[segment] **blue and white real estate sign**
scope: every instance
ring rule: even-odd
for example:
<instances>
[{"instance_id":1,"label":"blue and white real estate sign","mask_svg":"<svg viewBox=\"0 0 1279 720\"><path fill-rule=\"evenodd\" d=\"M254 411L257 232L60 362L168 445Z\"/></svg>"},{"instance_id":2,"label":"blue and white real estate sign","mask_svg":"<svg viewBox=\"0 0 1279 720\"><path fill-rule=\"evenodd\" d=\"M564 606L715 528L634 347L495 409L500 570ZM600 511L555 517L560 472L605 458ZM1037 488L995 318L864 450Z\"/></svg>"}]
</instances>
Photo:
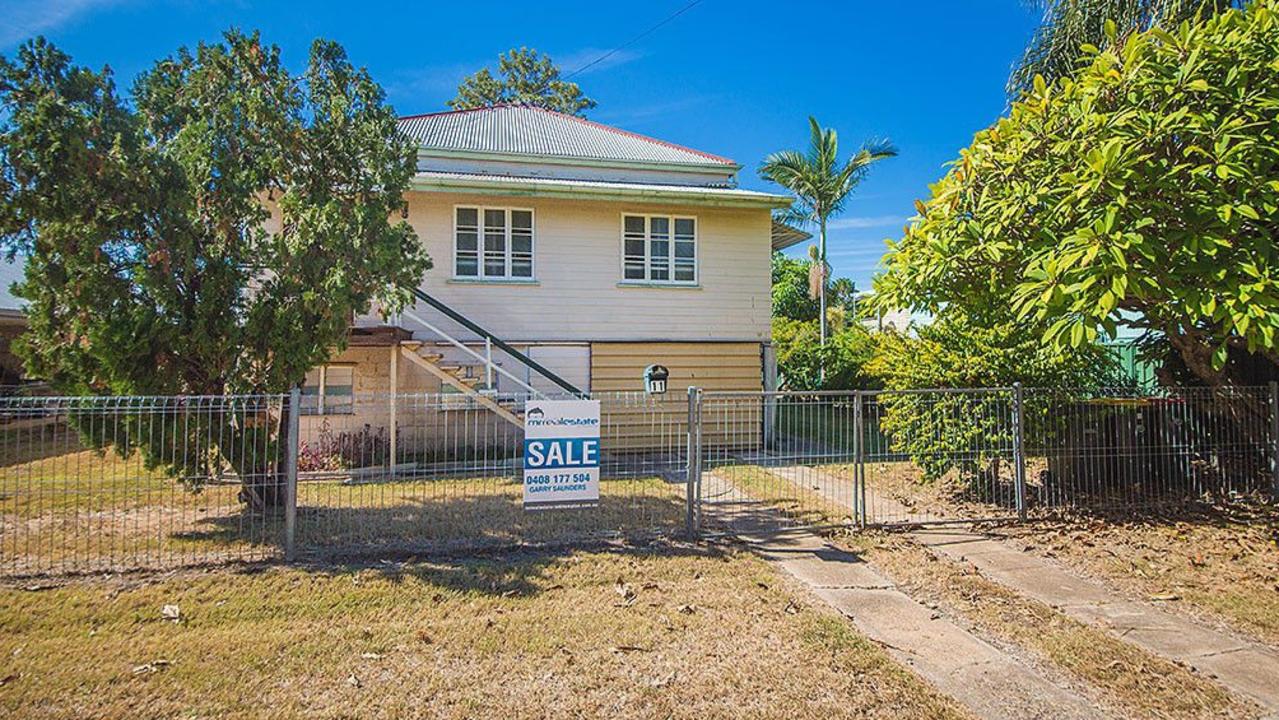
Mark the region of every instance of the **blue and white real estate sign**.
<instances>
[{"instance_id":1,"label":"blue and white real estate sign","mask_svg":"<svg viewBox=\"0 0 1279 720\"><path fill-rule=\"evenodd\" d=\"M525 509L592 506L599 502L600 448L600 400L530 400L525 403L525 421L523 497Z\"/></svg>"}]
</instances>

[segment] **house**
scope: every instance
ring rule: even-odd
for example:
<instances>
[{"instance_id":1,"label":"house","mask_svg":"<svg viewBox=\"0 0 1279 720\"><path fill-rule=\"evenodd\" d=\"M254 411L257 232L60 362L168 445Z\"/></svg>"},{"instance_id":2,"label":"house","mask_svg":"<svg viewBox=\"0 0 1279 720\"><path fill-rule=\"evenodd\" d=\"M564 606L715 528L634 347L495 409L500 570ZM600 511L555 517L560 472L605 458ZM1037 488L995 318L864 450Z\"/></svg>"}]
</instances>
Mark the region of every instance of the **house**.
<instances>
[{"instance_id":1,"label":"house","mask_svg":"<svg viewBox=\"0 0 1279 720\"><path fill-rule=\"evenodd\" d=\"M605 394L641 391L644 367L657 363L670 369L668 402L684 406L684 389L693 385L716 390L761 391L770 376L770 253L808 236L772 221L772 211L790 204L789 197L737 188L739 165L732 160L568 115L528 106L503 106L402 117L399 128L419 143L418 170L406 199L405 214L436 264L424 278L414 306L387 320L376 312L354 320L348 349L308 375L305 390L308 412L316 416L353 414L375 425L397 427L385 400L362 409L351 398L376 394L452 392L461 408L484 409L517 426L519 408L500 399L506 394Z\"/></svg>"},{"instance_id":2,"label":"house","mask_svg":"<svg viewBox=\"0 0 1279 720\"><path fill-rule=\"evenodd\" d=\"M11 343L26 330L27 324L23 301L13 296L10 290L13 284L23 280L24 269L21 261L11 261L0 258L0 387L9 389L21 383L24 378L24 368L21 360L11 351Z\"/></svg>"}]
</instances>

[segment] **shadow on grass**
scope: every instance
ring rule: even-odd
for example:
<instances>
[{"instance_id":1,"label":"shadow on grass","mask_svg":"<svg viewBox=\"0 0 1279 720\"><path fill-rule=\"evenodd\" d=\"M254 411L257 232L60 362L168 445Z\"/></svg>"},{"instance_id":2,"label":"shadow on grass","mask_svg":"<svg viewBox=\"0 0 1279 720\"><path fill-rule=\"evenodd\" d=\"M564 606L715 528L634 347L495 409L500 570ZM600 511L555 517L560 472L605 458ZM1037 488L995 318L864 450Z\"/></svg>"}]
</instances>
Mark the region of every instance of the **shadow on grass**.
<instances>
[{"instance_id":1,"label":"shadow on grass","mask_svg":"<svg viewBox=\"0 0 1279 720\"><path fill-rule=\"evenodd\" d=\"M1196 497L1179 497L1155 504L1143 503L1129 506L1103 507L1081 506L1076 507L1042 508L1038 514L1040 520L1074 522L1078 521L1101 522L1121 527L1185 524L1222 528L1244 526L1268 528L1275 543L1279 545L1279 506L1265 493L1227 497L1210 496Z\"/></svg>"},{"instance_id":2,"label":"shadow on grass","mask_svg":"<svg viewBox=\"0 0 1279 720\"><path fill-rule=\"evenodd\" d=\"M662 547L684 531L685 503L673 494L665 496L604 494L596 507L534 511L524 510L518 484L514 492L440 498L388 497L385 504L373 506L303 505L297 510L295 544L299 566L326 572L373 570L393 575L404 572L404 561L428 561L431 567L455 567L445 575L473 574L461 583L472 590L484 584L489 592L521 594L534 590L519 577L506 577L511 558L527 553L552 559L583 548ZM171 535L175 540L209 546L237 547L283 537L283 518L278 516L246 522L242 513L201 518L193 529Z\"/></svg>"},{"instance_id":3,"label":"shadow on grass","mask_svg":"<svg viewBox=\"0 0 1279 720\"><path fill-rule=\"evenodd\" d=\"M495 547L466 553L423 557L411 556L396 560L351 556L299 562L290 567L327 577L356 577L370 573L397 583L412 579L437 587L440 591L485 596L527 598L558 589L548 578L553 567L583 553L603 553L635 558L668 557L694 557L715 558L727 556L733 550L723 545L681 542L665 538L651 538L629 542L557 543L532 547ZM614 578L602 578L603 582L612 582Z\"/></svg>"}]
</instances>

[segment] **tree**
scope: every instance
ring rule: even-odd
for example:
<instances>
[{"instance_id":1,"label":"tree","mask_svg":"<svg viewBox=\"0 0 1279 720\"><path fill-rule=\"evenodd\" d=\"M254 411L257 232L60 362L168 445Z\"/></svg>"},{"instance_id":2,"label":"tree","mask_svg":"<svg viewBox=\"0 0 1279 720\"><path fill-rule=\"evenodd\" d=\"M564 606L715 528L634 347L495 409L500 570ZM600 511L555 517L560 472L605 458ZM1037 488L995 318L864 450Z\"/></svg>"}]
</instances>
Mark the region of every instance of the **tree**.
<instances>
[{"instance_id":1,"label":"tree","mask_svg":"<svg viewBox=\"0 0 1279 720\"><path fill-rule=\"evenodd\" d=\"M1079 67L1081 48L1086 45L1104 48L1110 46L1105 30L1107 21L1114 23L1117 41L1121 43L1131 34L1144 31L1157 25L1172 29L1182 22L1208 16L1243 4L1237 0L1033 0L1033 4L1044 12L1042 21L1008 80L1007 89L1009 98L1014 100L1033 89L1034 77L1040 74L1048 83L1069 76Z\"/></svg>"},{"instance_id":2,"label":"tree","mask_svg":"<svg viewBox=\"0 0 1279 720\"><path fill-rule=\"evenodd\" d=\"M868 143L844 163L840 165L837 133L832 129L822 129L815 118L810 117L810 145L806 151L786 150L773 153L765 159L760 169L761 177L784 187L797 196L795 204L783 214L783 220L799 224L816 224L819 229L818 269L821 274L818 293L819 343L824 345L827 339L826 302L826 286L829 276L829 264L827 260L827 222L841 211L855 188L864 178L874 163L897 154L896 149L887 142Z\"/></svg>"},{"instance_id":3,"label":"tree","mask_svg":"<svg viewBox=\"0 0 1279 720\"><path fill-rule=\"evenodd\" d=\"M879 387L879 382L867 369L875 350L875 340L864 327L857 323L834 324L829 342L822 346L818 341L818 323L814 320L797 320L777 316L772 323L772 340L776 351L778 368L787 390L834 390L871 389Z\"/></svg>"},{"instance_id":4,"label":"tree","mask_svg":"<svg viewBox=\"0 0 1279 720\"><path fill-rule=\"evenodd\" d=\"M1090 50L1093 60L1076 75L1051 86L1042 81L1000 121L978 135L917 210L919 214L887 257L887 271L877 279L875 301L884 307L909 307L938 313L958 308L974 316L1010 307L1022 326L1044 328L1044 338L1058 349L1079 348L1126 325L1166 338L1198 381L1211 385L1248 382L1228 360L1234 352L1260 355L1272 369L1279 358L1279 265L1274 246L1279 227L1279 126L1275 122L1275 98L1279 96L1279 23L1275 0L1260 0L1244 11L1230 10L1198 25L1184 24L1174 32L1155 27L1105 51Z\"/></svg>"},{"instance_id":5,"label":"tree","mask_svg":"<svg viewBox=\"0 0 1279 720\"><path fill-rule=\"evenodd\" d=\"M866 365L866 372L880 379L887 390L1001 388L1020 383L1032 388L1094 389L1115 384L1117 366L1113 355L1104 347L1093 343L1064 353L1043 344L1036 331L1011 322L991 322L990 317L977 320L954 310L936 322L920 327L917 338L890 332L882 334L873 359ZM974 482L984 475L998 477L1000 459L1011 445L1010 398L1006 391L979 391L944 394L885 393L879 397L883 430L889 435L894 451L908 453L927 479L936 480L954 468L965 482ZM1050 420L1048 409L1032 400L1027 402L1027 424Z\"/></svg>"},{"instance_id":6,"label":"tree","mask_svg":"<svg viewBox=\"0 0 1279 720\"><path fill-rule=\"evenodd\" d=\"M779 252L774 252L772 259L772 314L774 318L782 317L797 320L816 320L818 316L818 295L811 286L815 261L789 258ZM857 286L848 278L840 277L830 281L827 286L829 306L827 314L829 329L831 311L838 309L851 321L857 314L856 300ZM815 248L810 248L810 256L816 253Z\"/></svg>"},{"instance_id":7,"label":"tree","mask_svg":"<svg viewBox=\"0 0 1279 720\"><path fill-rule=\"evenodd\" d=\"M377 301L395 307L430 265L410 225L397 219L415 163L413 144L398 133L396 117L368 72L354 68L339 45L317 39L304 72L294 77L282 66L278 47L263 45L258 35L229 31L220 43L180 50L137 78L129 102L118 95L110 72L80 67L42 38L23 45L14 60L0 59L0 235L8 252L26 258L26 277L14 290L28 301L29 330L16 348L32 374L71 394L210 395L284 392L345 344L349 318ZM188 478L205 476L219 454L243 478L270 478L271 443L285 440L266 418L213 412L195 419L182 438L149 432L148 419L140 416L123 438L88 437L101 447L113 442L120 453L140 448L148 462ZM262 482L242 494L256 508L273 507L280 498L279 482ZM193 452L165 452L174 442L189 442ZM249 454L229 452L239 444L266 450Z\"/></svg>"},{"instance_id":8,"label":"tree","mask_svg":"<svg viewBox=\"0 0 1279 720\"><path fill-rule=\"evenodd\" d=\"M500 55L497 70L500 79L493 76L488 68L484 68L463 80L459 86L457 96L447 104L454 109L489 107L500 104L518 104L529 105L580 117L598 104L584 95L578 84L560 79L560 71L550 58L531 49L521 47Z\"/></svg>"}]
</instances>

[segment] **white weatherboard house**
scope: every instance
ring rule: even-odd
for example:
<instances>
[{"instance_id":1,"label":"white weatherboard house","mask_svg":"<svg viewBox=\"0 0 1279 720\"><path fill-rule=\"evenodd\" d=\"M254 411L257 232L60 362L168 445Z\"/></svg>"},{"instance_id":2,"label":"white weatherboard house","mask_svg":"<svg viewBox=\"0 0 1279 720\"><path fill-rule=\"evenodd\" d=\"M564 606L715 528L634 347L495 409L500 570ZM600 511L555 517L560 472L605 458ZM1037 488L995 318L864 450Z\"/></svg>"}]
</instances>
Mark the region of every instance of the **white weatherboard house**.
<instances>
[{"instance_id":1,"label":"white weatherboard house","mask_svg":"<svg viewBox=\"0 0 1279 720\"><path fill-rule=\"evenodd\" d=\"M760 391L770 373L770 254L773 249L802 241L807 235L771 222L771 211L789 205L788 197L736 188L737 162L564 114L523 106L496 107L403 117L399 128L419 143L418 171L406 196L408 218L436 265L424 278L416 305L388 322L377 314L355 319L349 349L309 375L305 390L313 414L352 413L351 394L455 392L518 424L518 410L490 401L491 394L641 391L643 368L656 363L670 368L670 400L682 402L685 387Z\"/></svg>"}]
</instances>

